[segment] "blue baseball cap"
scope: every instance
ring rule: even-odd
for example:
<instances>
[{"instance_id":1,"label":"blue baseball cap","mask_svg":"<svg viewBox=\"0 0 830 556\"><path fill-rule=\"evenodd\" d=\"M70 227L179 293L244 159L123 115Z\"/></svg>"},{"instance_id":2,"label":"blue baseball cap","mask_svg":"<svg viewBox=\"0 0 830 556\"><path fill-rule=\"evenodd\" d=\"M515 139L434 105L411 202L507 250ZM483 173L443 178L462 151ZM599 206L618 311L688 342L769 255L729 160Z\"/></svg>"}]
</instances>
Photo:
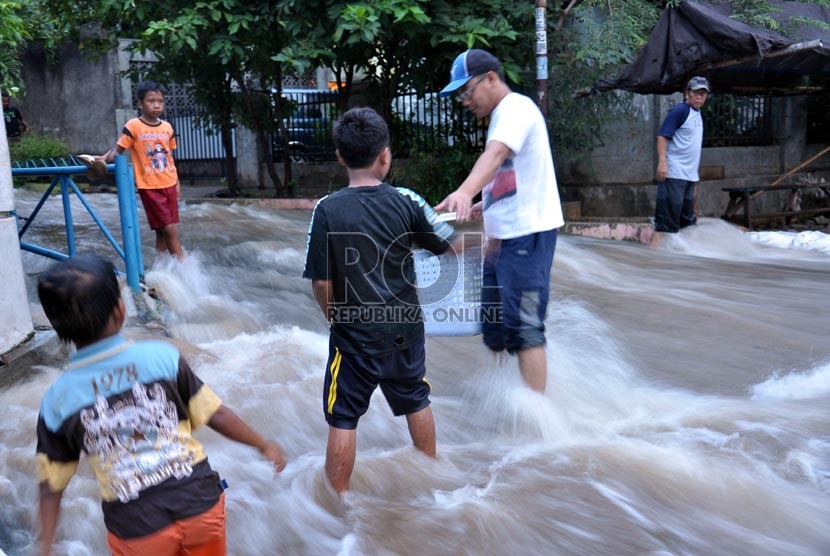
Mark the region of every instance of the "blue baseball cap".
<instances>
[{"instance_id":1,"label":"blue baseball cap","mask_svg":"<svg viewBox=\"0 0 830 556\"><path fill-rule=\"evenodd\" d=\"M474 76L484 74L490 71L501 73L501 66L499 60L494 56L488 52L478 49L470 49L458 55L451 66L450 75L450 83L439 92L439 97L444 97L448 96L464 85Z\"/></svg>"}]
</instances>

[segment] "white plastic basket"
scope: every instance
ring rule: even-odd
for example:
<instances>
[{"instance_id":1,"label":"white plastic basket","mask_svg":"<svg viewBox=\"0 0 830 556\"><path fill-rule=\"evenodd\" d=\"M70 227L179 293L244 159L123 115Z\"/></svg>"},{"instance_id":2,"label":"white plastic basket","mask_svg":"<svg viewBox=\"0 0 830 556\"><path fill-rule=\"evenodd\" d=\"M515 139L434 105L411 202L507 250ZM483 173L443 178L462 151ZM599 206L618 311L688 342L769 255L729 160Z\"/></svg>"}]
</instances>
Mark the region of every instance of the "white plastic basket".
<instances>
[{"instance_id":1,"label":"white plastic basket","mask_svg":"<svg viewBox=\"0 0 830 556\"><path fill-rule=\"evenodd\" d=\"M413 252L419 299L424 316L425 330L426 334L432 336L473 336L481 333L482 256L478 249L472 249L458 255L451 250L443 255L436 256L425 250Z\"/></svg>"}]
</instances>

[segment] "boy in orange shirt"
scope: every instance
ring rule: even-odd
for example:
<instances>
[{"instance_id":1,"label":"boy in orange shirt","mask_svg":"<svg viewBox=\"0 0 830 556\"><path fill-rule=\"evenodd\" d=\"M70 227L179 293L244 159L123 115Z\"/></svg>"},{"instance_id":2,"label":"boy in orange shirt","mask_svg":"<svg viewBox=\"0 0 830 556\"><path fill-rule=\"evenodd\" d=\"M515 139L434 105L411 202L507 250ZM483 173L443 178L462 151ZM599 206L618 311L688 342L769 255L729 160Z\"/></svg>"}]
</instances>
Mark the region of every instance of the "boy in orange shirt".
<instances>
[{"instance_id":1,"label":"boy in orange shirt","mask_svg":"<svg viewBox=\"0 0 830 556\"><path fill-rule=\"evenodd\" d=\"M136 186L150 225L156 236L156 249L158 253L168 252L179 260L183 260L184 254L178 234L177 225L179 221L178 200L181 195L181 189L171 151L177 148L174 130L170 123L159 118L164 112L164 87L157 82L147 81L138 85L136 106L141 110L141 115L127 122L114 148L96 159L109 163L113 162L115 153L120 154L129 149L134 169Z\"/></svg>"}]
</instances>

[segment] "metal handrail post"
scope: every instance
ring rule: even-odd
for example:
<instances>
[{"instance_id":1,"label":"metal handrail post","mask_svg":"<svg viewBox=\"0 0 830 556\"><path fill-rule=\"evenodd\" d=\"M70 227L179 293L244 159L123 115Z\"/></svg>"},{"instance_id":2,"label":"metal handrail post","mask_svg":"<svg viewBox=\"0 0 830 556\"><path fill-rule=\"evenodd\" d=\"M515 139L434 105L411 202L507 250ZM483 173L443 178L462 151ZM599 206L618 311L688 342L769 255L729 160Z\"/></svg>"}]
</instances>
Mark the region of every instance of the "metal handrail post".
<instances>
[{"instance_id":1,"label":"metal handrail post","mask_svg":"<svg viewBox=\"0 0 830 556\"><path fill-rule=\"evenodd\" d=\"M61 194L62 198L64 215L66 230L68 253L68 257L74 257L76 253L75 240L75 234L74 225L72 217L70 192L70 188L67 176L61 175L59 177Z\"/></svg>"},{"instance_id":2,"label":"metal handrail post","mask_svg":"<svg viewBox=\"0 0 830 556\"><path fill-rule=\"evenodd\" d=\"M144 278L144 271L143 256L140 232L139 220L137 208L138 203L134 201L132 204L132 218L134 223L134 227L136 247L136 257L139 271L142 279ZM135 175L131 164L129 164L127 173L129 184L131 198L135 200L136 196L135 179Z\"/></svg>"},{"instance_id":3,"label":"metal handrail post","mask_svg":"<svg viewBox=\"0 0 830 556\"><path fill-rule=\"evenodd\" d=\"M136 235L137 222L134 217L136 213L134 189L130 187L130 178L131 170L124 155L115 155L115 172L119 209L124 246L127 280L129 287L136 292L140 292L140 277L144 270L139 268L139 261L137 253L140 248L140 242L137 246Z\"/></svg>"}]
</instances>

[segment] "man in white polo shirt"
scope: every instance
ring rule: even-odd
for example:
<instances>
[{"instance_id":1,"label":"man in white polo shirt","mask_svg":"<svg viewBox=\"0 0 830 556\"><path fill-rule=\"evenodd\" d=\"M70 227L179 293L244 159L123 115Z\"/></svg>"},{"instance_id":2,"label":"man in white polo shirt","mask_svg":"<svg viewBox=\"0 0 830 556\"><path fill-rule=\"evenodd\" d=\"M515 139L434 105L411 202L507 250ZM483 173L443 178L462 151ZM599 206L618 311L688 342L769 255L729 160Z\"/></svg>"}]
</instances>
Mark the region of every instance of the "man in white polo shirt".
<instances>
[{"instance_id":1,"label":"man in white polo shirt","mask_svg":"<svg viewBox=\"0 0 830 556\"><path fill-rule=\"evenodd\" d=\"M695 224L696 220L695 207L695 186L699 179L698 170L700 161L703 135L703 123L700 113L700 109L707 99L710 88L707 78L697 76L690 79L686 88L684 101L673 108L666 117L657 135L657 145L658 163L656 174L658 185L652 245L659 245L666 233L676 233L682 228Z\"/></svg>"},{"instance_id":2,"label":"man in white polo shirt","mask_svg":"<svg viewBox=\"0 0 830 556\"><path fill-rule=\"evenodd\" d=\"M450 82L439 94L445 96L455 93L456 100L479 119L490 115L486 146L467 179L435 209L454 211L461 222L476 214L482 214L488 243L484 262L482 304L486 315L493 315L487 308L501 308L501 322L483 321L483 342L493 351L505 350L518 356L521 374L529 387L538 392L545 391L547 371L545 328L544 323L549 295L550 275L558 229L564 224L545 119L538 108L530 98L511 91L504 80L498 59L486 51L473 49L464 52L455 59L450 72ZM483 199L472 206L472 200L480 191Z\"/></svg>"}]
</instances>

